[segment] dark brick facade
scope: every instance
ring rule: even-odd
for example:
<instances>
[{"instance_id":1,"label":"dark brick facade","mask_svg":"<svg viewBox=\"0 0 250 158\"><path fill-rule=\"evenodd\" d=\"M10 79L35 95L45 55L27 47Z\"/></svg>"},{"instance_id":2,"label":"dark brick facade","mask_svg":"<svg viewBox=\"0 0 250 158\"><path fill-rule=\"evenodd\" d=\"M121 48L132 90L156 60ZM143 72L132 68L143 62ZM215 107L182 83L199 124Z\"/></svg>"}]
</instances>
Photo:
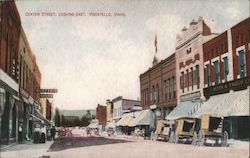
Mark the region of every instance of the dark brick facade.
<instances>
[{"instance_id":1,"label":"dark brick facade","mask_svg":"<svg viewBox=\"0 0 250 158\"><path fill-rule=\"evenodd\" d=\"M237 77L239 74L239 69L240 71L239 64L239 57L236 52L236 49L242 46L245 47L245 52L246 58L245 56L246 62L246 76L250 76L250 17L249 17L231 28L232 36L232 41L233 59L233 63L234 79L237 79Z\"/></svg>"},{"instance_id":2,"label":"dark brick facade","mask_svg":"<svg viewBox=\"0 0 250 158\"><path fill-rule=\"evenodd\" d=\"M106 113L107 115L107 110L106 106L103 106L98 104L97 108L96 109L96 118L99 122L99 125L104 125L105 126L107 122L107 118Z\"/></svg>"},{"instance_id":3,"label":"dark brick facade","mask_svg":"<svg viewBox=\"0 0 250 158\"><path fill-rule=\"evenodd\" d=\"M18 82L18 47L20 35L21 26L21 22L20 18L16 5L14 1L2 1L4 2L0 2L0 52L0 68L5 72L12 78L17 82Z\"/></svg>"},{"instance_id":4,"label":"dark brick facade","mask_svg":"<svg viewBox=\"0 0 250 158\"><path fill-rule=\"evenodd\" d=\"M176 67L175 54L173 54L167 58L151 68L144 73L140 75L140 79L141 99L141 105L143 109L146 109L155 104L158 108L166 108L170 107L171 108L175 107L177 103L176 90Z\"/></svg>"},{"instance_id":5,"label":"dark brick facade","mask_svg":"<svg viewBox=\"0 0 250 158\"><path fill-rule=\"evenodd\" d=\"M215 75L215 67L212 61L219 61L219 84L224 83L231 80L236 80L240 78L240 66L239 51L243 50L245 55L244 60L246 73L244 77L246 76L250 76L250 18L247 18L234 26L228 30L222 33L216 37L207 42L203 44L203 48L204 56L203 54L204 62L204 84L206 85L211 84L208 86L214 86L215 79L217 75ZM224 57L228 57L229 69L231 77L228 80L225 75L225 64ZM206 65L209 65L209 72L208 74Z\"/></svg>"},{"instance_id":6,"label":"dark brick facade","mask_svg":"<svg viewBox=\"0 0 250 158\"><path fill-rule=\"evenodd\" d=\"M222 62L221 54L222 55L228 52L228 44L227 31L224 32L211 40L203 44L203 50L204 56L203 54L204 62L209 62L210 80L210 82L215 82L214 66L211 61L213 59L217 57L219 57L219 62L220 72L220 82L221 84L223 79L224 81L224 62ZM205 68L204 69L204 84L208 84L207 76Z\"/></svg>"}]
</instances>

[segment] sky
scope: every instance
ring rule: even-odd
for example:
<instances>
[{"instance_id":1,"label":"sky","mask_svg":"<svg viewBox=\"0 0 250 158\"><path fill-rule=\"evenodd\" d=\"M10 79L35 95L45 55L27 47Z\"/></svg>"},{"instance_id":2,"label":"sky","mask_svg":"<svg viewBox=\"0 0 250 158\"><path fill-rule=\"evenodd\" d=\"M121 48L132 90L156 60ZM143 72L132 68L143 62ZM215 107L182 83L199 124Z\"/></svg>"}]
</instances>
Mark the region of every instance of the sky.
<instances>
[{"instance_id":1,"label":"sky","mask_svg":"<svg viewBox=\"0 0 250 158\"><path fill-rule=\"evenodd\" d=\"M109 0L94 0L90 1L86 0L73 0L69 1L63 0L16 0L17 7L21 18L22 25L25 31L33 53L36 55L36 59L42 75L42 79L41 88L58 88L58 93L54 95L53 102L54 106L63 109L93 109L99 104L105 105L106 99L112 99L118 96L129 99L136 99L140 98L140 88L139 75L151 67L155 49L154 41L157 34L157 44L158 50L157 55L160 61L174 53L176 35L179 34L184 26L189 27L189 23L201 16L210 27L213 33L221 33L249 16L249 0L209 0L205 1L201 0ZM126 16L89 16L91 13L122 13ZM59 16L59 14L66 13L83 13L87 16ZM53 13L58 16L41 16L41 13ZM31 15L31 13L40 13L40 16Z\"/></svg>"}]
</instances>

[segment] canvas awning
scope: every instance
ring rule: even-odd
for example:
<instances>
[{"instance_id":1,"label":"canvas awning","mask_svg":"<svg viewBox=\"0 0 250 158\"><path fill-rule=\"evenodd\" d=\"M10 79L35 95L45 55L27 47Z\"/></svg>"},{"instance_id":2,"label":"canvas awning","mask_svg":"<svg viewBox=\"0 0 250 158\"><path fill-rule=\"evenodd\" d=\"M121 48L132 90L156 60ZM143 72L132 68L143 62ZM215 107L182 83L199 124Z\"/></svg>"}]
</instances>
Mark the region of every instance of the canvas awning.
<instances>
[{"instance_id":1,"label":"canvas awning","mask_svg":"<svg viewBox=\"0 0 250 158\"><path fill-rule=\"evenodd\" d=\"M167 115L165 119L168 120L175 120L182 117L192 117L195 112L201 105L201 104L200 100L195 100L193 101L188 101L180 102L180 104L172 110L169 114L170 115Z\"/></svg>"},{"instance_id":2,"label":"canvas awning","mask_svg":"<svg viewBox=\"0 0 250 158\"><path fill-rule=\"evenodd\" d=\"M98 128L98 124L96 123L92 123L87 126L89 128Z\"/></svg>"},{"instance_id":3,"label":"canvas awning","mask_svg":"<svg viewBox=\"0 0 250 158\"><path fill-rule=\"evenodd\" d=\"M130 122L128 126L132 127L137 126L144 125L148 125L153 126L154 124L154 115L152 111L153 110L148 109L146 110L141 111L141 113L135 118Z\"/></svg>"},{"instance_id":4,"label":"canvas awning","mask_svg":"<svg viewBox=\"0 0 250 158\"><path fill-rule=\"evenodd\" d=\"M107 122L107 124L106 128L115 128L115 123L113 122Z\"/></svg>"},{"instance_id":5,"label":"canvas awning","mask_svg":"<svg viewBox=\"0 0 250 158\"><path fill-rule=\"evenodd\" d=\"M200 109L196 110L198 111L193 115L198 117L204 114L217 114L225 117L230 116L249 116L249 104L250 106L249 99L250 101L249 90L247 89L245 90L244 90L222 94L214 96L212 96L205 102L203 104Z\"/></svg>"}]
</instances>

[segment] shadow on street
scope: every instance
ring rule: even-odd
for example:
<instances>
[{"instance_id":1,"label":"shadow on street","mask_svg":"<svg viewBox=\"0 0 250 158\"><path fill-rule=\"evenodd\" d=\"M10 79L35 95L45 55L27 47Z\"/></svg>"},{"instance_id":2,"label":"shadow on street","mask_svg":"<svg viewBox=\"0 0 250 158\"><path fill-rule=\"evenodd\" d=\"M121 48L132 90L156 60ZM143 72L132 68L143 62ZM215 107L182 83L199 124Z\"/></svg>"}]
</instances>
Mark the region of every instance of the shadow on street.
<instances>
[{"instance_id":1,"label":"shadow on street","mask_svg":"<svg viewBox=\"0 0 250 158\"><path fill-rule=\"evenodd\" d=\"M96 137L90 136L92 137L71 137L57 138L52 145L51 145L49 150L48 151L48 152L59 151L73 148L84 147L92 146L103 145L114 144L118 143L122 143L131 142L129 141L116 139L112 139L101 137Z\"/></svg>"}]
</instances>

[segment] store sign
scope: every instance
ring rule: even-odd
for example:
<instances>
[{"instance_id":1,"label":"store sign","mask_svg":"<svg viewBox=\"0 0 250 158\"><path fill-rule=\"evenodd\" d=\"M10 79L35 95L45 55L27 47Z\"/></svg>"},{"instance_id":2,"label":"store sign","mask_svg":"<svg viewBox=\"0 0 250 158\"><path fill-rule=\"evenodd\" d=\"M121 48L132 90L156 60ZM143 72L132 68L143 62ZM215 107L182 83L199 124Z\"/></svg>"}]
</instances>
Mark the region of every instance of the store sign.
<instances>
[{"instance_id":1,"label":"store sign","mask_svg":"<svg viewBox=\"0 0 250 158\"><path fill-rule=\"evenodd\" d=\"M238 91L238 90L242 90L247 88L247 86L250 86L250 76L247 76L247 77L240 79L228 82L218 85L210 87L204 89L204 94L206 98L207 98L214 95L220 94L227 93L231 90Z\"/></svg>"},{"instance_id":2,"label":"store sign","mask_svg":"<svg viewBox=\"0 0 250 158\"><path fill-rule=\"evenodd\" d=\"M40 89L40 93L57 93L59 91L56 89Z\"/></svg>"},{"instance_id":3,"label":"store sign","mask_svg":"<svg viewBox=\"0 0 250 158\"><path fill-rule=\"evenodd\" d=\"M53 98L53 94L40 94L40 98Z\"/></svg>"}]
</instances>

